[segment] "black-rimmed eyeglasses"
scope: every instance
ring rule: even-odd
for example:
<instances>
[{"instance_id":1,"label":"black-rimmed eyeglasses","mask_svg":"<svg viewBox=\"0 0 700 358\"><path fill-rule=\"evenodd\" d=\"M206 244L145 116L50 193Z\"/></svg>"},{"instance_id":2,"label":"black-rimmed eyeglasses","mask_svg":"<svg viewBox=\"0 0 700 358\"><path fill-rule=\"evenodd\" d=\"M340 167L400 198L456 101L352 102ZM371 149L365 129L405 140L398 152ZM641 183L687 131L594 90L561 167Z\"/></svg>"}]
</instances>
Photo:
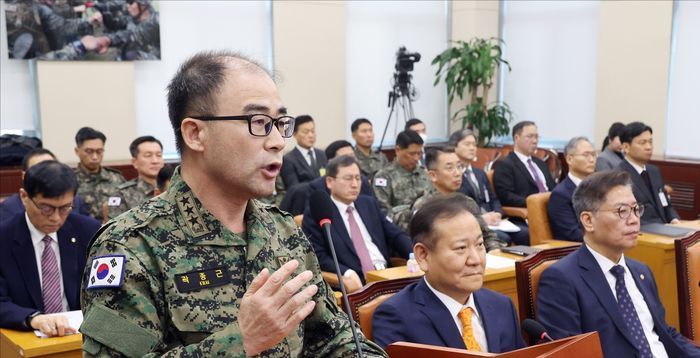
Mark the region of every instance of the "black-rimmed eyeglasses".
<instances>
[{"instance_id":1,"label":"black-rimmed eyeglasses","mask_svg":"<svg viewBox=\"0 0 700 358\"><path fill-rule=\"evenodd\" d=\"M228 116L189 116L189 118L206 121L235 120L246 120L248 123L249 133L254 136L263 137L267 136L271 133L273 126L276 126L282 137L287 138L291 138L294 132L295 118L291 116L283 116L276 118L263 114L249 114L251 115Z\"/></svg>"},{"instance_id":2,"label":"black-rimmed eyeglasses","mask_svg":"<svg viewBox=\"0 0 700 358\"><path fill-rule=\"evenodd\" d=\"M32 198L29 198L32 203L37 207L42 215L48 217L54 214L58 209L59 215L63 216L67 215L71 212L72 208L72 204L70 204L58 207L46 204L42 204L40 205L35 202Z\"/></svg>"}]
</instances>

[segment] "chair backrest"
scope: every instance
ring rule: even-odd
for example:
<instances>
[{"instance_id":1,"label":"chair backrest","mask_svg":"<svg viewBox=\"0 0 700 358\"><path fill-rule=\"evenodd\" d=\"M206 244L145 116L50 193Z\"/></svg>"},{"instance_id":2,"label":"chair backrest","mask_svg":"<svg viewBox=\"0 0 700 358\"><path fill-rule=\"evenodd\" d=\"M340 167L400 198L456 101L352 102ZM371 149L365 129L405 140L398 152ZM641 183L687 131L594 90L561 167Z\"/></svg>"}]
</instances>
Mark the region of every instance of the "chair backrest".
<instances>
[{"instance_id":1,"label":"chair backrest","mask_svg":"<svg viewBox=\"0 0 700 358\"><path fill-rule=\"evenodd\" d=\"M553 179L558 183L560 180L562 173L562 164L559 158L559 154L554 150L550 148L540 148L538 147L534 155L536 157L544 161L548 168Z\"/></svg>"},{"instance_id":2,"label":"chair backrest","mask_svg":"<svg viewBox=\"0 0 700 358\"><path fill-rule=\"evenodd\" d=\"M402 289L406 286L419 280L423 276L418 276L391 280L379 281L370 283L358 291L348 295L348 300L352 316L359 325L363 333L368 339L372 340L372 317L375 310L379 305L394 294Z\"/></svg>"},{"instance_id":3,"label":"chair backrest","mask_svg":"<svg viewBox=\"0 0 700 358\"><path fill-rule=\"evenodd\" d=\"M492 189L495 190L494 181L494 171L495 170L491 169L487 171L486 170L487 177L489 181L489 183Z\"/></svg>"},{"instance_id":4,"label":"chair backrest","mask_svg":"<svg viewBox=\"0 0 700 358\"><path fill-rule=\"evenodd\" d=\"M477 151L475 159L471 166L487 171L490 167L491 163L495 161L501 156L501 152L499 148L485 147L479 147Z\"/></svg>"},{"instance_id":5,"label":"chair backrest","mask_svg":"<svg viewBox=\"0 0 700 358\"><path fill-rule=\"evenodd\" d=\"M677 281L679 305L680 329L682 335L692 340L696 345L700 346L700 231L683 239L675 240L675 252L677 276Z\"/></svg>"},{"instance_id":6,"label":"chair backrest","mask_svg":"<svg viewBox=\"0 0 700 358\"><path fill-rule=\"evenodd\" d=\"M519 315L521 322L526 318L536 319L536 305L537 289L542 272L554 263L559 259L578 249L580 245L577 245L543 250L520 261L516 261L515 265L516 271L516 281L518 296L518 305Z\"/></svg>"},{"instance_id":7,"label":"chair backrest","mask_svg":"<svg viewBox=\"0 0 700 358\"><path fill-rule=\"evenodd\" d=\"M551 191L529 195L526 200L528 216L528 223L530 231L530 244L533 245L553 240L554 239L549 221L547 208L551 193Z\"/></svg>"}]
</instances>

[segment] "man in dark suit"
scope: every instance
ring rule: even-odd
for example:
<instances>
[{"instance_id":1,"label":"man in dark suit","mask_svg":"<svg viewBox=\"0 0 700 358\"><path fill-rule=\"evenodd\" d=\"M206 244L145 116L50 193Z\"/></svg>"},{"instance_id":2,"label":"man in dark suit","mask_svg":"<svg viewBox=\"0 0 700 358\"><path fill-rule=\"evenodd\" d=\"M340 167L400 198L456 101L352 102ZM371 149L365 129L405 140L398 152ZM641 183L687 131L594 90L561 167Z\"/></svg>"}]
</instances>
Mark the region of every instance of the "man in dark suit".
<instances>
[{"instance_id":1,"label":"man in dark suit","mask_svg":"<svg viewBox=\"0 0 700 358\"><path fill-rule=\"evenodd\" d=\"M325 175L325 167L327 160L324 152L317 148L313 147L316 141L315 126L312 116L306 115L296 117L294 132L294 137L297 143L294 149L284 156L280 174L285 187L288 191L293 186L302 183L308 182L315 178Z\"/></svg>"},{"instance_id":2,"label":"man in dark suit","mask_svg":"<svg viewBox=\"0 0 700 358\"><path fill-rule=\"evenodd\" d=\"M626 125L620 137L625 155L625 159L619 164L618 169L626 171L630 174L633 185L634 196L639 203L645 207L645 212L641 219L641 224L654 223L679 223L679 216L671 204L670 198L665 189L664 181L658 168L649 163L653 152L652 128L641 122L633 122Z\"/></svg>"},{"instance_id":3,"label":"man in dark suit","mask_svg":"<svg viewBox=\"0 0 700 358\"><path fill-rule=\"evenodd\" d=\"M364 284L366 271L390 267L390 257L394 254L407 259L411 250L411 242L408 236L388 220L381 211L377 202L373 197L360 195L360 170L354 156L339 156L329 162L326 183L330 191L331 198L335 205L332 220L332 237L340 268L345 277L351 281L353 287L358 288ZM327 271L335 271L329 245L316 222L312 219L309 208L304 215L302 228L312 244L322 270Z\"/></svg>"},{"instance_id":4,"label":"man in dark suit","mask_svg":"<svg viewBox=\"0 0 700 358\"><path fill-rule=\"evenodd\" d=\"M592 175L581 182L574 194L573 204L584 231L584 245L573 253L555 263L544 271L539 282L537 298L537 318L547 329L554 340L587 332L598 331L604 357L700 357L700 350L665 322L665 310L659 298L654 277L649 267L624 255L630 249L636 246L640 227L640 217L646 209L633 196L629 173L621 171L604 171Z\"/></svg>"},{"instance_id":5,"label":"man in dark suit","mask_svg":"<svg viewBox=\"0 0 700 358\"><path fill-rule=\"evenodd\" d=\"M584 137L574 137L567 144L564 151L565 158L569 169L568 176L552 190L547 209L550 225L555 240L574 241L582 242L583 238L583 232L577 216L575 213L572 202L572 197L575 190L582 180L589 176L595 171L596 159L596 152L589 140Z\"/></svg>"},{"instance_id":6,"label":"man in dark suit","mask_svg":"<svg viewBox=\"0 0 700 358\"><path fill-rule=\"evenodd\" d=\"M17 214L0 226L0 285L0 327L21 330L37 329L50 336L59 336L75 332L78 327L69 327L65 316L48 314L80 309L80 292L81 276L85 266L89 241L101 224L92 218L71 213L73 199L78 185L73 171L67 166L54 161L45 161L31 167L25 175L20 195L26 209L25 213Z\"/></svg>"},{"instance_id":7,"label":"man in dark suit","mask_svg":"<svg viewBox=\"0 0 700 358\"><path fill-rule=\"evenodd\" d=\"M514 126L512 132L514 143L514 151L510 153L503 159L495 162L494 183L496 193L503 206L526 207L526 199L529 195L552 190L556 184L544 162L533 156L537 148L538 140L538 130L534 122L528 121L521 121Z\"/></svg>"},{"instance_id":8,"label":"man in dark suit","mask_svg":"<svg viewBox=\"0 0 700 358\"><path fill-rule=\"evenodd\" d=\"M414 255L425 275L423 279L406 287L379 306L373 316L373 334L375 342L384 347L394 342L401 341L495 353L504 352L524 347L517 315L513 304L508 297L482 287L486 256L482 233L475 217L469 210L461 193L448 196L439 196L426 203L411 220L410 231L414 241Z\"/></svg>"}]
</instances>

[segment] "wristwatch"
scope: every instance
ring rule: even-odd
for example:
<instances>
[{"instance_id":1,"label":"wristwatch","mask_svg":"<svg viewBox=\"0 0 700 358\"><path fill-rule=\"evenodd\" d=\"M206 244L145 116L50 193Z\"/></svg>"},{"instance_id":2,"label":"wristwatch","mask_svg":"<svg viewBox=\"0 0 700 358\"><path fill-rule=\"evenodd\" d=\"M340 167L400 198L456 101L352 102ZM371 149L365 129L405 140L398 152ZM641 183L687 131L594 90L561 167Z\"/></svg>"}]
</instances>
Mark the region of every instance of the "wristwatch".
<instances>
[{"instance_id":1,"label":"wristwatch","mask_svg":"<svg viewBox=\"0 0 700 358\"><path fill-rule=\"evenodd\" d=\"M37 316L41 314L41 311L35 311L35 312L31 314L26 318L24 323L27 328L32 328L31 324L31 320Z\"/></svg>"}]
</instances>

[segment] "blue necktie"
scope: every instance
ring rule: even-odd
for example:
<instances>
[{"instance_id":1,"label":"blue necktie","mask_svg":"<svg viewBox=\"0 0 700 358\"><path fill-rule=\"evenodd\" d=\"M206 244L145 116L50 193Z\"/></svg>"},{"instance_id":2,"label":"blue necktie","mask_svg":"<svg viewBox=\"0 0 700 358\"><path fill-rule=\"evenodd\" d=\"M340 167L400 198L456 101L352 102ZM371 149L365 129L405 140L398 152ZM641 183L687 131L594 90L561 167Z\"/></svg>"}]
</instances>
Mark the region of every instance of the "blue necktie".
<instances>
[{"instance_id":1,"label":"blue necktie","mask_svg":"<svg viewBox=\"0 0 700 358\"><path fill-rule=\"evenodd\" d=\"M624 275L625 271L624 267L620 265L615 265L609 270L616 278L615 290L617 297L617 302L624 321L634 342L640 354L640 357L647 358L653 358L649 344L644 332L640 321L629 294L626 288Z\"/></svg>"}]
</instances>

